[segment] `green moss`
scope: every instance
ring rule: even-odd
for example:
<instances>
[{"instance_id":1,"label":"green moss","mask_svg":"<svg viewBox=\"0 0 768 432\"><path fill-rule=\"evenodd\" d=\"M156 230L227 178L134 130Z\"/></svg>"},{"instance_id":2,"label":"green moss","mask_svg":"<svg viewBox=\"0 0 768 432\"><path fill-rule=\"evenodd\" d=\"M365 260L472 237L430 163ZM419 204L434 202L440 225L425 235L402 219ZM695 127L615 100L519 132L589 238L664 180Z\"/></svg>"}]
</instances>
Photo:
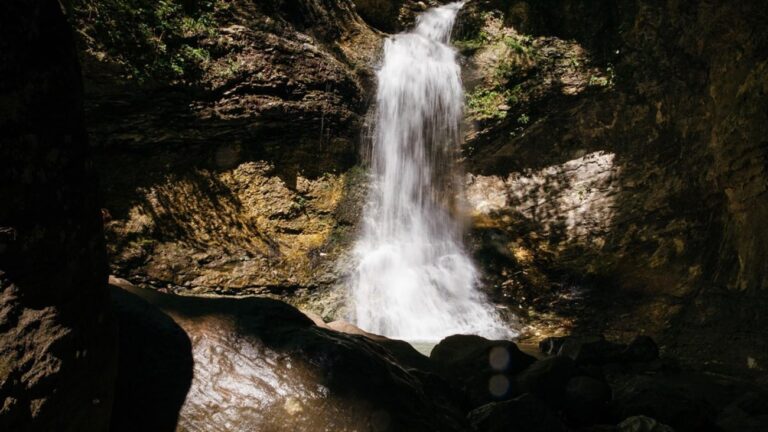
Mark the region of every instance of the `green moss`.
<instances>
[{"instance_id":1,"label":"green moss","mask_svg":"<svg viewBox=\"0 0 768 432\"><path fill-rule=\"evenodd\" d=\"M145 82L151 80L189 81L199 77L210 58L210 54L202 42L216 35L217 31L215 13L228 5L222 0L207 0L192 2L180 0L77 0L71 4L73 24L84 37L88 49L106 53L109 59L123 66L125 78Z\"/></svg>"}]
</instances>

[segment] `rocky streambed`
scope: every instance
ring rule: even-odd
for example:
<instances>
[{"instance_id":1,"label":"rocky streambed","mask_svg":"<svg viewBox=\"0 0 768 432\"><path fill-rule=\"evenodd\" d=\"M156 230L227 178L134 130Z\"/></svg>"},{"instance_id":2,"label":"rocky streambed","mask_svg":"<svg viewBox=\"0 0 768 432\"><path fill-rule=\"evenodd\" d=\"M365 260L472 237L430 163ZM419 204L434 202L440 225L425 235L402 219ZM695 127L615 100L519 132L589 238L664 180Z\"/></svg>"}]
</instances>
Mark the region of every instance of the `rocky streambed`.
<instances>
[{"instance_id":1,"label":"rocky streambed","mask_svg":"<svg viewBox=\"0 0 768 432\"><path fill-rule=\"evenodd\" d=\"M768 427L768 395L755 383L683 369L674 359L662 355L652 339L640 335L628 344L613 343L600 336L551 337L540 342L536 356L523 352L514 341L494 341L475 336L457 335L441 340L426 357L407 343L369 334L345 322L327 323L277 300L259 298L185 297L138 288L123 280L112 278L112 297L121 330L119 343L121 355L112 425L114 430L223 431L239 430L304 431L553 431L691 431L761 431Z\"/></svg>"}]
</instances>

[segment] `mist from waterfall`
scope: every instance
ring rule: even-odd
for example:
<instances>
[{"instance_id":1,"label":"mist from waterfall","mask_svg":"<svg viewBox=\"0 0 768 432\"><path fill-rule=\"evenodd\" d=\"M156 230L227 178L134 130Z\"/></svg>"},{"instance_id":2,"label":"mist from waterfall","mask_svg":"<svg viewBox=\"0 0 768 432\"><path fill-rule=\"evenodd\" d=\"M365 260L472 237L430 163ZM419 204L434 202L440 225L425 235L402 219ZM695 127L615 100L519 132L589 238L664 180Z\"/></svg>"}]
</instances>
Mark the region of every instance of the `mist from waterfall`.
<instances>
[{"instance_id":1,"label":"mist from waterfall","mask_svg":"<svg viewBox=\"0 0 768 432\"><path fill-rule=\"evenodd\" d=\"M476 334L488 337L507 337L515 335L502 322L494 308L477 289L478 273L462 244L462 226L451 214L459 205L463 183L455 162L461 141L460 124L463 114L464 94L455 50L449 45L452 26L463 3L454 3L429 10L420 16L413 31L392 36L385 42L383 62L378 72L378 87L371 153L372 185L364 215L363 230L354 250L356 265L351 278L351 312L354 323L367 331L391 337L415 341L436 341L453 333Z\"/></svg>"}]
</instances>

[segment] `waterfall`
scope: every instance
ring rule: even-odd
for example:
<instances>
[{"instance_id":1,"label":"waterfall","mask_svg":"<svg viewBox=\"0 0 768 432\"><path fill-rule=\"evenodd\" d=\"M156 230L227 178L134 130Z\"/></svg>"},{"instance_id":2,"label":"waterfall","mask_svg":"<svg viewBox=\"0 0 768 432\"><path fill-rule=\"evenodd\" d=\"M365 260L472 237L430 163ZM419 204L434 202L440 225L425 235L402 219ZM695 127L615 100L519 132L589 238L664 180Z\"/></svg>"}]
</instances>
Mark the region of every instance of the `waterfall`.
<instances>
[{"instance_id":1,"label":"waterfall","mask_svg":"<svg viewBox=\"0 0 768 432\"><path fill-rule=\"evenodd\" d=\"M449 45L452 27L462 3L454 3L429 10L420 16L413 31L392 36L385 42L383 63L379 69L374 131L371 152L372 185L364 213L363 228L354 250L356 267L351 277L351 318L359 327L377 334L414 341L435 341L453 333L477 334L489 337L509 337L514 333L504 327L495 310L478 290L478 273L462 244L462 226L452 215L464 185L455 162L461 141L460 124L463 113L463 88L455 50Z\"/></svg>"}]
</instances>

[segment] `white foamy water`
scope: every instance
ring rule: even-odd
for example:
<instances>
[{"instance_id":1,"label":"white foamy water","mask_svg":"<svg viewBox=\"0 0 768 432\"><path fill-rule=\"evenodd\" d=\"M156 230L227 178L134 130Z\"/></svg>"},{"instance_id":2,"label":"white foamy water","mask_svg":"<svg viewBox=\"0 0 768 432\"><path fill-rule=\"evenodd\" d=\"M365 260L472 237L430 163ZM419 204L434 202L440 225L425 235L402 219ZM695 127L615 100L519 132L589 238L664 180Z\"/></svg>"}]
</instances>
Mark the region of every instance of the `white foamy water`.
<instances>
[{"instance_id":1,"label":"white foamy water","mask_svg":"<svg viewBox=\"0 0 768 432\"><path fill-rule=\"evenodd\" d=\"M365 210L363 231L355 247L356 267L351 279L352 320L360 327L374 333L407 340L435 341L452 334L477 334L488 337L509 337L515 334L503 325L494 309L477 289L478 273L462 244L462 227L450 214L463 187L455 162L461 139L459 127L463 112L464 95L455 51L449 44L452 26L462 3L455 3L430 10L421 15L414 30L391 37L385 42L383 63L378 72L375 129L372 141L371 160L373 180L368 204Z\"/></svg>"}]
</instances>

